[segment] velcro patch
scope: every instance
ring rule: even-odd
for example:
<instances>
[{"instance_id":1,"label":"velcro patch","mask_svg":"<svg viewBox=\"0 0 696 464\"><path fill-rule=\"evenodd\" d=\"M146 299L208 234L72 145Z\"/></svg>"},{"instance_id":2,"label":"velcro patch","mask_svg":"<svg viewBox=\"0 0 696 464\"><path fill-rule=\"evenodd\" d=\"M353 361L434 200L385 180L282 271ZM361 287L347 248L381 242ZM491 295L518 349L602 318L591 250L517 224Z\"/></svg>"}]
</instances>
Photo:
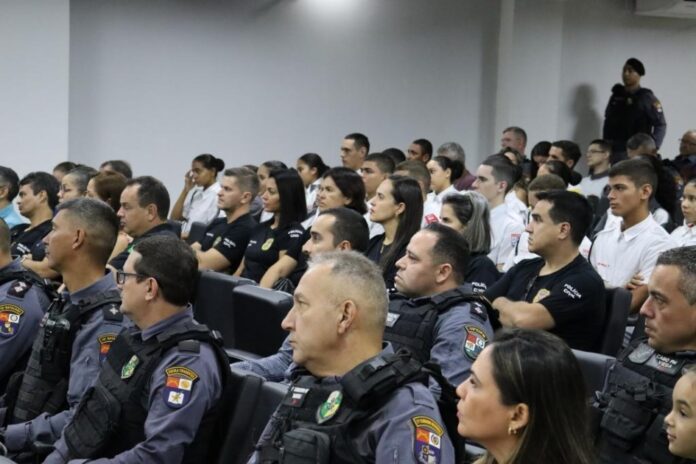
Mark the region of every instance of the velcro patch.
<instances>
[{"instance_id":1,"label":"velcro patch","mask_svg":"<svg viewBox=\"0 0 696 464\"><path fill-rule=\"evenodd\" d=\"M443 427L435 420L426 416L416 416L411 419L414 425L414 455L418 463L429 464L438 464L441 460L441 442L444 431Z\"/></svg>"},{"instance_id":2,"label":"velcro patch","mask_svg":"<svg viewBox=\"0 0 696 464\"><path fill-rule=\"evenodd\" d=\"M0 336L11 337L17 332L24 310L18 306L11 304L0 305Z\"/></svg>"},{"instance_id":3,"label":"velcro patch","mask_svg":"<svg viewBox=\"0 0 696 464\"><path fill-rule=\"evenodd\" d=\"M186 405L190 399L193 391L194 384L199 378L198 374L190 368L179 366L175 366L165 369L165 387L163 390L163 399L168 406L177 409Z\"/></svg>"},{"instance_id":4,"label":"velcro patch","mask_svg":"<svg viewBox=\"0 0 696 464\"><path fill-rule=\"evenodd\" d=\"M438 217L434 214L430 213L432 214L427 214L424 219L425 219L425 223L429 225L430 224L434 223L439 222L439 221Z\"/></svg>"},{"instance_id":5,"label":"velcro patch","mask_svg":"<svg viewBox=\"0 0 696 464\"><path fill-rule=\"evenodd\" d=\"M99 347L99 353L100 363L103 363L110 349L112 343L116 338L118 334L112 333L108 333L102 335L98 337Z\"/></svg>"},{"instance_id":6,"label":"velcro patch","mask_svg":"<svg viewBox=\"0 0 696 464\"><path fill-rule=\"evenodd\" d=\"M473 361L477 359L478 356L488 343L488 338L484 331L477 327L472 325L466 325L465 327L466 335L463 349L466 356Z\"/></svg>"},{"instance_id":7,"label":"velcro patch","mask_svg":"<svg viewBox=\"0 0 696 464\"><path fill-rule=\"evenodd\" d=\"M31 288L33 284L18 280L11 285L7 292L7 296L12 296L19 299L23 299L26 294Z\"/></svg>"}]
</instances>

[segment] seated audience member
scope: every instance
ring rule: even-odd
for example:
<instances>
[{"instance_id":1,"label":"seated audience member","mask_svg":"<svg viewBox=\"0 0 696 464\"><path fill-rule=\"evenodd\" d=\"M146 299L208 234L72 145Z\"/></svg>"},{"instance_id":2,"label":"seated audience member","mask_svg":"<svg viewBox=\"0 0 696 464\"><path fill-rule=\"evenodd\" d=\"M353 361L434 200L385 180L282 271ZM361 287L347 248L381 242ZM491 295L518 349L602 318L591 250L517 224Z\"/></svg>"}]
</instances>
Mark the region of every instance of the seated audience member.
<instances>
[{"instance_id":1,"label":"seated audience member","mask_svg":"<svg viewBox=\"0 0 696 464\"><path fill-rule=\"evenodd\" d=\"M393 161L394 165L398 164L402 162L406 161L406 154L400 149L395 147L391 147L386 149L382 151L382 154L389 157Z\"/></svg>"},{"instance_id":2,"label":"seated audience member","mask_svg":"<svg viewBox=\"0 0 696 464\"><path fill-rule=\"evenodd\" d=\"M678 200L681 196L682 190L677 184L673 175L668 172L663 165L660 159L655 156L645 154L637 157L651 164L657 176L657 183L656 190L651 201L650 207L651 213L657 222L665 227L672 224L672 219L677 217L676 212L678 204ZM683 218L679 217L680 221Z\"/></svg>"},{"instance_id":3,"label":"seated audience member","mask_svg":"<svg viewBox=\"0 0 696 464\"><path fill-rule=\"evenodd\" d=\"M133 175L132 170L130 165L127 161L123 160L110 160L104 162L100 165L99 172L113 172L118 173L122 175L127 179L132 179Z\"/></svg>"},{"instance_id":4,"label":"seated audience member","mask_svg":"<svg viewBox=\"0 0 696 464\"><path fill-rule=\"evenodd\" d=\"M586 152L587 164L590 172L578 185L580 192L586 196L593 195L600 199L608 183L608 178L610 165L611 149L611 143L601 139L596 139L591 142Z\"/></svg>"},{"instance_id":5,"label":"seated audience member","mask_svg":"<svg viewBox=\"0 0 696 464\"><path fill-rule=\"evenodd\" d=\"M316 198L322 177L329 168L318 154L314 153L306 153L298 158L296 165L296 169L302 180L305 188L305 193L307 209L309 215L313 214L316 208Z\"/></svg>"},{"instance_id":6,"label":"seated audience member","mask_svg":"<svg viewBox=\"0 0 696 464\"><path fill-rule=\"evenodd\" d=\"M215 441L213 425L220 420L230 420L220 414L219 409L229 377L226 355L208 328L196 323L189 303L194 292L197 270L196 259L188 245L176 237L159 235L147 238L137 243L124 266L124 271L117 271L117 281L123 293L122 311L135 325L120 333L106 356L91 394L84 397L66 426L55 450L44 462L48 464L61 464L83 460L131 463L167 462L173 464L185 462L207 462L220 444Z\"/></svg>"},{"instance_id":7,"label":"seated audience member","mask_svg":"<svg viewBox=\"0 0 696 464\"><path fill-rule=\"evenodd\" d=\"M25 357L29 352L39 329L39 325L49 304L49 294L40 278L30 271L24 270L18 261L12 259L10 252L10 231L6 223L0 218L0 322L0 351L3 355L0 359L0 394L4 393L9 376L14 372L24 369Z\"/></svg>"},{"instance_id":8,"label":"seated audience member","mask_svg":"<svg viewBox=\"0 0 696 464\"><path fill-rule=\"evenodd\" d=\"M696 364L691 364L683 369L683 374L674 387L672 398L672 409L665 419L665 426L670 453L694 461L696 460L696 441L694 437L696 433Z\"/></svg>"},{"instance_id":9,"label":"seated audience member","mask_svg":"<svg viewBox=\"0 0 696 464\"><path fill-rule=\"evenodd\" d=\"M505 147L497 153L509 159L511 163L520 168L522 175L509 192L505 196L505 200L508 206L509 210L518 214L526 226L528 213L526 201L527 201L526 188L526 178L529 176L524 174L525 160L524 155L512 148Z\"/></svg>"},{"instance_id":10,"label":"seated audience member","mask_svg":"<svg viewBox=\"0 0 696 464\"><path fill-rule=\"evenodd\" d=\"M549 160L539 168L538 172L538 176L545 175L555 175L561 178L567 186L571 185L572 176L572 172L570 168L564 163L560 161L556 160Z\"/></svg>"},{"instance_id":11,"label":"seated audience member","mask_svg":"<svg viewBox=\"0 0 696 464\"><path fill-rule=\"evenodd\" d=\"M457 408L459 434L476 442L486 448L486 454L475 461L475 464L536 463L591 464L595 462L589 428L585 394L580 367L572 351L558 338L542 331L523 329L505 329L497 334L495 340L485 348L473 364L471 376L457 388L457 393L460 399Z\"/></svg>"},{"instance_id":12,"label":"seated audience member","mask_svg":"<svg viewBox=\"0 0 696 464\"><path fill-rule=\"evenodd\" d=\"M103 272L118 234L118 219L114 211L101 201L82 198L68 201L58 206L51 232L45 237L47 257L51 266L61 274L66 289L48 308L33 344L28 364L22 375L12 377L4 401L5 408L0 411L0 423L8 424L2 432L4 444L12 454L31 453L32 446L37 440L51 445L58 439L81 399L94 383L105 355L125 323L119 308L121 300L113 275Z\"/></svg>"},{"instance_id":13,"label":"seated audience member","mask_svg":"<svg viewBox=\"0 0 696 464\"><path fill-rule=\"evenodd\" d=\"M551 143L547 141L540 141L533 147L530 154L532 163L530 175L530 180L534 179L537 175L539 168L548 160Z\"/></svg>"},{"instance_id":14,"label":"seated audience member","mask_svg":"<svg viewBox=\"0 0 696 464\"><path fill-rule=\"evenodd\" d=\"M476 180L476 176L469 172L466 167L466 157L465 152L462 146L455 142L448 142L441 145L437 150L437 156L445 156L453 160L461 161L463 168L462 176L454 181L455 188L459 191L466 190L471 190L474 182Z\"/></svg>"},{"instance_id":15,"label":"seated audience member","mask_svg":"<svg viewBox=\"0 0 696 464\"><path fill-rule=\"evenodd\" d=\"M488 255L499 270L503 268L506 259L515 247L524 229L524 225L516 213L510 212L505 200L505 196L519 179L521 170L502 155L493 155L486 159L479 167L477 171L477 178L473 185L473 189L483 195L489 203L490 212L492 239L491 251Z\"/></svg>"},{"instance_id":16,"label":"seated audience member","mask_svg":"<svg viewBox=\"0 0 696 464\"><path fill-rule=\"evenodd\" d=\"M492 337L493 331L486 307L472 295L470 286L464 285L469 252L466 240L454 230L441 224L432 224L413 235L408 245L406 253L396 264L397 270L395 284L397 291L408 299L397 298L390 302L384 339L398 348L407 348L422 362L433 361L439 365L445 378L455 387L469 375L471 364Z\"/></svg>"},{"instance_id":17,"label":"seated audience member","mask_svg":"<svg viewBox=\"0 0 696 464\"><path fill-rule=\"evenodd\" d=\"M54 209L58 203L59 182L51 175L45 172L32 172L24 177L20 182L18 208L20 214L29 219L30 223L17 225L11 230L11 251L13 256L28 257L36 261L42 261L45 255L45 250L42 238L51 231L51 221Z\"/></svg>"},{"instance_id":18,"label":"seated audience member","mask_svg":"<svg viewBox=\"0 0 696 464\"><path fill-rule=\"evenodd\" d=\"M127 181L126 177L117 172L100 172L90 179L87 186L86 197L100 200L106 203L116 212L120 209L120 202L121 194L126 186ZM125 250L131 242L131 238L123 230L119 230L118 238L110 257L110 260Z\"/></svg>"},{"instance_id":19,"label":"seated audience member","mask_svg":"<svg viewBox=\"0 0 696 464\"><path fill-rule=\"evenodd\" d=\"M674 166L679 172L682 179L686 180L696 177L696 130L691 129L685 132L679 140L679 153L674 160Z\"/></svg>"},{"instance_id":20,"label":"seated audience member","mask_svg":"<svg viewBox=\"0 0 696 464\"><path fill-rule=\"evenodd\" d=\"M604 464L627 463L675 463L680 462L668 453L668 442L678 447L688 441L693 448L694 438L692 433L679 437L679 431L670 430L669 423L665 437L664 420L672 407L672 394L675 383L682 374L683 368L696 362L696 246L670 249L660 255L648 283L649 295L639 312L645 319L645 335L632 341L608 370L602 391L595 394L595 410L603 416L597 421L600 462Z\"/></svg>"},{"instance_id":21,"label":"seated audience member","mask_svg":"<svg viewBox=\"0 0 696 464\"><path fill-rule=\"evenodd\" d=\"M672 238L678 246L685 246L696 245L696 216L696 178L693 178L685 184L683 196L681 200L681 208L684 219L683 225L674 230L671 234Z\"/></svg>"},{"instance_id":22,"label":"seated audience member","mask_svg":"<svg viewBox=\"0 0 696 464\"><path fill-rule=\"evenodd\" d=\"M430 190L430 174L425 164L418 161L409 160L396 166L394 173L396 175L410 177L416 180L421 188L423 200L423 218L421 222L421 227L427 224L426 217L439 217L441 207L437 204L429 200L428 197Z\"/></svg>"},{"instance_id":23,"label":"seated audience member","mask_svg":"<svg viewBox=\"0 0 696 464\"><path fill-rule=\"evenodd\" d=\"M298 265L301 261L301 249L306 233L300 222L306 217L306 206L304 198L304 187L298 173L293 170L273 170L265 181L266 189L262 197L264 210L273 214L272 219L259 224L252 230L242 263L235 274L257 281L261 287L270 288L278 281L285 278L296 284L299 277Z\"/></svg>"},{"instance_id":24,"label":"seated audience member","mask_svg":"<svg viewBox=\"0 0 696 464\"><path fill-rule=\"evenodd\" d=\"M407 160L421 161L424 165L432 158L433 152L433 148L432 144L429 140L425 139L417 139L412 142L409 146L407 150Z\"/></svg>"},{"instance_id":25,"label":"seated audience member","mask_svg":"<svg viewBox=\"0 0 696 464\"><path fill-rule=\"evenodd\" d=\"M389 291L394 291L394 277L397 271L395 263L405 253L406 247L411 237L420 229L423 207L420 187L414 179L407 177L391 176L381 183L376 194L370 202L370 220L379 224L384 228L384 233L371 238L367 249L365 253L368 258L379 265L382 270L384 281Z\"/></svg>"},{"instance_id":26,"label":"seated audience member","mask_svg":"<svg viewBox=\"0 0 696 464\"><path fill-rule=\"evenodd\" d=\"M567 165L571 171L570 184L573 185L577 185L582 180L582 176L575 170L576 166L582 155L581 154L580 147L574 142L567 140L560 140L552 143L549 152L549 161L554 160L560 161Z\"/></svg>"},{"instance_id":27,"label":"seated audience member","mask_svg":"<svg viewBox=\"0 0 696 464\"><path fill-rule=\"evenodd\" d=\"M121 194L120 207L117 213L124 231L133 238L132 243L123 251L109 261L109 265L116 270L122 270L125 262L135 245L146 237L157 235L176 235L172 228L167 222L167 214L170 204L170 200L168 192L164 185L158 180L150 176L141 176L128 181Z\"/></svg>"},{"instance_id":28,"label":"seated audience member","mask_svg":"<svg viewBox=\"0 0 696 464\"><path fill-rule=\"evenodd\" d=\"M377 267L363 256L353 252L325 252L313 258L295 293L293 306L281 325L290 332L294 362L305 369L297 372L287 396L273 415L262 434L250 463L279 462L280 453L291 454L300 462L315 462L316 456L323 456L323 462L397 462L407 464L420 462L441 463L454 463L454 451L433 396L425 385L416 379L422 379L420 365L407 352L394 354L389 344L383 349L383 337L387 305L386 292ZM300 429L313 436L318 439L303 440ZM304 400L299 405L292 400L298 394ZM346 446L335 446L336 441L329 439L330 434Z\"/></svg>"},{"instance_id":29,"label":"seated audience member","mask_svg":"<svg viewBox=\"0 0 696 464\"><path fill-rule=\"evenodd\" d=\"M360 174L356 173L354 170L342 167L336 167L326 171L322 177L316 200L317 208L315 214L309 218L305 220L302 224L305 229L309 228L320 213L322 211L333 208L344 207L350 208L363 215L367 214L367 206L365 202L365 184Z\"/></svg>"},{"instance_id":30,"label":"seated audience member","mask_svg":"<svg viewBox=\"0 0 696 464\"><path fill-rule=\"evenodd\" d=\"M521 128L514 125L503 130L500 142L501 148L504 149L508 148L514 150L520 154L524 160L527 142L527 133Z\"/></svg>"},{"instance_id":31,"label":"seated audience member","mask_svg":"<svg viewBox=\"0 0 696 464\"><path fill-rule=\"evenodd\" d=\"M463 281L471 284L474 294L483 292L497 281L500 275L495 265L487 255L490 251L491 241L490 218L487 199L477 192L472 191L459 195L449 195L443 199L441 215L441 223L460 233L468 243L470 253Z\"/></svg>"},{"instance_id":32,"label":"seated audience member","mask_svg":"<svg viewBox=\"0 0 696 464\"><path fill-rule=\"evenodd\" d=\"M77 166L74 162L68 161L58 163L53 169L52 174L60 183L63 177Z\"/></svg>"},{"instance_id":33,"label":"seated audience member","mask_svg":"<svg viewBox=\"0 0 696 464\"><path fill-rule=\"evenodd\" d=\"M185 173L184 186L173 206L170 218L173 220L182 221L182 238L187 238L192 224L197 222L209 224L218 217L217 196L221 186L217 180L218 175L225 167L224 161L210 154L200 154L193 159L190 170Z\"/></svg>"},{"instance_id":34,"label":"seated audience member","mask_svg":"<svg viewBox=\"0 0 696 464\"><path fill-rule=\"evenodd\" d=\"M436 209L441 209L443 200L447 196L451 194L456 194L459 192L452 183L461 176L463 171L463 166L459 160L453 160L444 156L437 156L430 160L426 165L430 174L432 192L428 194L426 200L431 208ZM431 215L424 216L424 226L440 220L439 214Z\"/></svg>"},{"instance_id":35,"label":"seated audience member","mask_svg":"<svg viewBox=\"0 0 696 464\"><path fill-rule=\"evenodd\" d=\"M343 207L325 210L320 215L310 229L310 239L303 245L303 251L310 259L316 257L320 253L328 251L354 251L362 253L366 250L369 239L369 233L365 219L356 211ZM267 380L279 382L288 379L295 366L292 362L292 348L287 337L278 352L273 355L260 359L240 362L233 364L234 368L253 372L263 377Z\"/></svg>"},{"instance_id":36,"label":"seated audience member","mask_svg":"<svg viewBox=\"0 0 696 464\"><path fill-rule=\"evenodd\" d=\"M7 226L11 229L19 225L24 224L24 220L16 210L13 202L19 191L19 179L15 171L8 167L0 166L0 219L4 220Z\"/></svg>"},{"instance_id":37,"label":"seated audience member","mask_svg":"<svg viewBox=\"0 0 696 464\"><path fill-rule=\"evenodd\" d=\"M658 255L663 251L676 245L665 230L655 221L650 213L649 203L658 181L651 165L644 161L635 159L619 162L610 169L609 176L610 189L608 195L611 213L620 219L607 222L607 226L596 235L589 257L591 263L603 279L607 287L625 287L632 291L631 311L637 311L647 297L648 291L645 284L649 279Z\"/></svg>"},{"instance_id":38,"label":"seated audience member","mask_svg":"<svg viewBox=\"0 0 696 464\"><path fill-rule=\"evenodd\" d=\"M365 188L365 200L368 201L375 195L378 187L387 177L393 173L395 166L393 159L382 153L371 153L366 157L361 169L361 175Z\"/></svg>"},{"instance_id":39,"label":"seated audience member","mask_svg":"<svg viewBox=\"0 0 696 464\"><path fill-rule=\"evenodd\" d=\"M484 293L498 312L502 326L531 328L547 330L561 337L574 349L593 351L598 350L605 317L605 297L604 286L600 277L580 253L578 248L591 224L592 216L590 205L584 197L574 192L560 191L552 191L538 194L538 200L526 230L529 234L529 251L538 254L540 258L523 261L513 267L495 284Z\"/></svg>"},{"instance_id":40,"label":"seated audience member","mask_svg":"<svg viewBox=\"0 0 696 464\"><path fill-rule=\"evenodd\" d=\"M654 139L651 135L644 133L637 133L629 138L626 143L626 153L629 160L644 155L656 157L658 156L658 149Z\"/></svg>"},{"instance_id":41,"label":"seated audience member","mask_svg":"<svg viewBox=\"0 0 696 464\"><path fill-rule=\"evenodd\" d=\"M259 192L251 207L251 214L258 223L265 222L272 218L273 214L263 209L263 203L261 198L266 189L266 181L270 175L271 172L275 170L284 170L288 169L285 163L275 160L270 160L262 163L256 171L259 182Z\"/></svg>"},{"instance_id":42,"label":"seated audience member","mask_svg":"<svg viewBox=\"0 0 696 464\"><path fill-rule=\"evenodd\" d=\"M340 155L343 167L359 172L364 161L370 149L370 143L368 138L364 134L358 133L351 133L344 137L341 143L340 151Z\"/></svg>"},{"instance_id":43,"label":"seated audience member","mask_svg":"<svg viewBox=\"0 0 696 464\"><path fill-rule=\"evenodd\" d=\"M216 206L225 214L225 218L217 218L208 226L202 239L192 245L198 261L199 269L203 270L207 269L215 271L230 271L234 273L241 263L252 232L256 224L250 214L250 204L256 196L259 186L258 178L254 172L245 168L233 168L225 171L221 181L221 187L217 196L218 200Z\"/></svg>"}]
</instances>

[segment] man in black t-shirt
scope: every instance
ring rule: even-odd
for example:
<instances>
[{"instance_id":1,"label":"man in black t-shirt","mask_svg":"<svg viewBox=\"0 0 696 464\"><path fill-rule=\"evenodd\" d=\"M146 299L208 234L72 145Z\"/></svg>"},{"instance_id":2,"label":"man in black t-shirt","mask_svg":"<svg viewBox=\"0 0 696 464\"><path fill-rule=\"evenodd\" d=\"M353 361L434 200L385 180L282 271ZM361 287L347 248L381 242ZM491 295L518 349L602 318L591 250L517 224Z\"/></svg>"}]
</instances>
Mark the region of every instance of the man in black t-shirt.
<instances>
[{"instance_id":1,"label":"man in black t-shirt","mask_svg":"<svg viewBox=\"0 0 696 464\"><path fill-rule=\"evenodd\" d=\"M564 339L571 348L592 351L598 349L605 316L605 293L603 281L594 269L580 254L578 249L591 222L592 216L591 208L587 200L576 192L560 191L540 192L537 196L539 200L534 209L527 230L529 234L529 250L542 257L523 261L513 267L495 284L484 293L500 314L500 322L505 326L545 329Z\"/></svg>"},{"instance_id":2,"label":"man in black t-shirt","mask_svg":"<svg viewBox=\"0 0 696 464\"><path fill-rule=\"evenodd\" d=\"M226 218L217 218L208 226L202 239L192 245L197 257L199 269L203 270L226 271L234 272L242 261L252 230L256 224L250 214L250 206L259 191L259 182L255 172L243 167L226 170L220 183L222 188L219 190L217 207L225 213Z\"/></svg>"},{"instance_id":3,"label":"man in black t-shirt","mask_svg":"<svg viewBox=\"0 0 696 464\"><path fill-rule=\"evenodd\" d=\"M54 209L58 203L59 182L50 174L45 172L32 172L24 177L20 182L18 207L19 213L30 220L30 224L21 224L11 229L11 255L16 256L28 256L37 261L43 260L45 256L45 249L42 239L50 232Z\"/></svg>"}]
</instances>

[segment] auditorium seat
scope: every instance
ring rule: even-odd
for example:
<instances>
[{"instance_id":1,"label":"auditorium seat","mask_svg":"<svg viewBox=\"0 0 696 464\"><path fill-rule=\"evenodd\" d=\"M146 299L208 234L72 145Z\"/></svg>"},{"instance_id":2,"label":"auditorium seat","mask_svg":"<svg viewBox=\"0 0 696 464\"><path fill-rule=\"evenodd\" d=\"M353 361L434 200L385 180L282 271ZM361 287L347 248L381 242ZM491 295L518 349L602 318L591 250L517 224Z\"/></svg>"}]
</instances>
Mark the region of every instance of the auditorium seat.
<instances>
[{"instance_id":1,"label":"auditorium seat","mask_svg":"<svg viewBox=\"0 0 696 464\"><path fill-rule=\"evenodd\" d=\"M601 340L600 353L611 356L616 356L621 348L630 311L631 297L631 291L621 288L606 289L606 303L605 305L606 311L604 328L602 333Z\"/></svg>"},{"instance_id":2,"label":"auditorium seat","mask_svg":"<svg viewBox=\"0 0 696 464\"><path fill-rule=\"evenodd\" d=\"M293 304L292 296L286 293L249 285L237 286L233 291L234 331L234 342L231 346L236 349L252 353L261 356L268 356L277 352L288 333L282 329L281 323Z\"/></svg>"},{"instance_id":3,"label":"auditorium seat","mask_svg":"<svg viewBox=\"0 0 696 464\"><path fill-rule=\"evenodd\" d=\"M613 356L608 356L603 354L587 352L579 350L572 350L580 365L583 375L588 396L593 396L595 392L601 390L603 385L604 381L610 362L615 360Z\"/></svg>"},{"instance_id":4,"label":"auditorium seat","mask_svg":"<svg viewBox=\"0 0 696 464\"><path fill-rule=\"evenodd\" d=\"M235 347L235 326L233 306L233 290L239 286L255 284L251 280L211 271L200 271L193 307L194 317L199 323L206 324L209 328L219 331L223 338L225 347Z\"/></svg>"},{"instance_id":5,"label":"auditorium seat","mask_svg":"<svg viewBox=\"0 0 696 464\"><path fill-rule=\"evenodd\" d=\"M186 240L187 243L192 244L197 242L201 242L205 236L205 233L207 226L205 223L199 222L193 222L191 225L188 236Z\"/></svg>"}]
</instances>

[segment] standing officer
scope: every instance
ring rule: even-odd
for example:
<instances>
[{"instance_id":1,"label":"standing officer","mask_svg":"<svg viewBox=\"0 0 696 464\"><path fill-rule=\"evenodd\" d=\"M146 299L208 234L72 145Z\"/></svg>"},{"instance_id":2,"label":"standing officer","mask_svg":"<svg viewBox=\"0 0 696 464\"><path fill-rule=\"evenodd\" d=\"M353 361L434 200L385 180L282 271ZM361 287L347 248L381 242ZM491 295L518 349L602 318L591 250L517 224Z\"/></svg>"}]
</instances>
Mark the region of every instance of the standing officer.
<instances>
[{"instance_id":1,"label":"standing officer","mask_svg":"<svg viewBox=\"0 0 696 464\"><path fill-rule=\"evenodd\" d=\"M667 125L662 106L651 90L640 86L641 77L645 75L645 69L643 63L635 58L629 58L624 66L622 73L623 85L617 83L612 89L612 94L606 109L602 138L612 143L612 164L625 159L626 147L626 141L633 135L640 132L650 134L654 139L659 149L666 133Z\"/></svg>"},{"instance_id":2,"label":"standing officer","mask_svg":"<svg viewBox=\"0 0 696 464\"><path fill-rule=\"evenodd\" d=\"M667 439L663 426L664 420L672 406L672 391L685 366L696 363L696 246L670 249L661 254L648 283L649 296L639 312L645 319L645 336L634 341L620 354L605 380L603 391L597 393L595 407L602 415L599 437L601 463L640 463L663 464L683 462L669 453Z\"/></svg>"},{"instance_id":3,"label":"standing officer","mask_svg":"<svg viewBox=\"0 0 696 464\"><path fill-rule=\"evenodd\" d=\"M305 369L298 370L286 398L273 415L262 435L250 462L274 463L283 461L283 455L296 457L296 462L344 463L361 462L384 463L454 463L453 446L443 426L441 417L432 395L424 384L420 364L406 354L393 355L390 349L382 350L382 340L387 310L387 295L380 270L365 257L355 252L327 252L316 255L294 293L294 305L281 325L289 331L294 362Z\"/></svg>"},{"instance_id":4,"label":"standing officer","mask_svg":"<svg viewBox=\"0 0 696 464\"><path fill-rule=\"evenodd\" d=\"M66 290L49 307L34 342L26 370L10 379L5 400L5 408L0 411L0 418L7 426L4 432L4 442L9 451L16 453L28 449L36 441L55 443L73 412L75 407L96 377L102 360L122 327L123 317L119 310L120 295L111 274L105 274L105 265L113 249L118 233L118 220L113 210L103 201L82 198L61 203L52 222L52 230L44 239L49 266L61 274Z\"/></svg>"},{"instance_id":5,"label":"standing officer","mask_svg":"<svg viewBox=\"0 0 696 464\"><path fill-rule=\"evenodd\" d=\"M0 392L4 392L7 381L11 373L24 367L25 356L29 351L39 328L39 324L48 305L50 300L44 285L40 278L32 272L24 269L18 260L13 261L10 252L10 230L4 220L0 219L0 351L2 355L0 359Z\"/></svg>"},{"instance_id":6,"label":"standing officer","mask_svg":"<svg viewBox=\"0 0 696 464\"><path fill-rule=\"evenodd\" d=\"M124 330L114 342L93 388L83 400L46 463L63 463L77 459L96 459L102 463L203 463L208 459L223 396L229 373L227 358L219 343L207 327L196 323L189 303L193 294L197 275L197 260L191 248L175 236L157 235L138 241L117 277L123 299L122 312L134 322L135 327Z\"/></svg>"},{"instance_id":7,"label":"standing officer","mask_svg":"<svg viewBox=\"0 0 696 464\"><path fill-rule=\"evenodd\" d=\"M439 365L445 378L453 385L458 385L469 377L471 365L493 336L493 330L483 298L474 296L470 285L464 285L469 259L468 243L460 233L439 223L433 223L414 235L407 246L406 253L396 264L398 270L395 279L395 285L400 294L410 299L398 298L390 302L385 332L385 340L398 347L405 347L412 351L422 363L431 360Z\"/></svg>"}]
</instances>

